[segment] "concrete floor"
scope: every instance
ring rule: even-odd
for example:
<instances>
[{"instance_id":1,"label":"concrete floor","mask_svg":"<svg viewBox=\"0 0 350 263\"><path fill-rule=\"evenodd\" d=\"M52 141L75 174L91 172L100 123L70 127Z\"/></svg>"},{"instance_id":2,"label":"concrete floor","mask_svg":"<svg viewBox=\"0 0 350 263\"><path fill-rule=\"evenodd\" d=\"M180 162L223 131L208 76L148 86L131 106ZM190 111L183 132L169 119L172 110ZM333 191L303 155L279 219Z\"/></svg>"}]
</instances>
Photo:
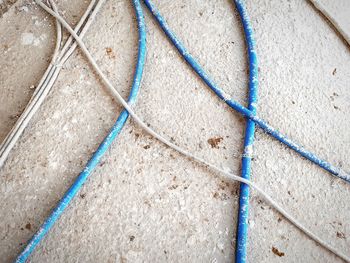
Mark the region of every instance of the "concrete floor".
<instances>
[{"instance_id":1,"label":"concrete floor","mask_svg":"<svg viewBox=\"0 0 350 263\"><path fill-rule=\"evenodd\" d=\"M130 121L82 190L31 257L31 262L231 262L234 258L238 184L225 181L205 168L191 162L144 133L134 122ZM260 63L259 115L295 140L325 159L349 171L350 123L350 56L349 47L342 41L319 13L306 0L290 1L248 0L247 6L255 32ZM49 96L31 122L0 172L0 262L11 262L73 181L112 125L121 108L108 94L81 53L76 51L63 68ZM239 174L244 130L244 119L224 105L194 74L167 40L147 11L148 53L145 73L136 111L153 128L183 147L211 162ZM336 179L258 130L256 138L253 166L253 180L310 229L349 255L350 251L350 186ZM155 1L171 26L188 48L221 87L240 102L245 104L247 89L247 63L241 26L233 4L229 0L212 1L192 0L188 1ZM54 21L31 2L19 0L0 18L0 141L4 138L27 103L33 91L30 87L36 85L47 66L54 46L55 34ZM107 1L85 38L86 44L99 64L120 91L126 96L130 87L135 60L137 43L133 8L130 1ZM308 238L253 193L251 204L248 262L341 262ZM82 0L58 1L59 8L72 25L78 21L89 2ZM330 10L336 14L341 24L349 31L350 3L345 0L334 2L323 0ZM211 148L208 139L223 137L217 148ZM108 56L105 48L111 48L116 56ZM281 257L272 252L272 247L285 254ZM24 41L27 33L31 34L32 41Z\"/></svg>"}]
</instances>

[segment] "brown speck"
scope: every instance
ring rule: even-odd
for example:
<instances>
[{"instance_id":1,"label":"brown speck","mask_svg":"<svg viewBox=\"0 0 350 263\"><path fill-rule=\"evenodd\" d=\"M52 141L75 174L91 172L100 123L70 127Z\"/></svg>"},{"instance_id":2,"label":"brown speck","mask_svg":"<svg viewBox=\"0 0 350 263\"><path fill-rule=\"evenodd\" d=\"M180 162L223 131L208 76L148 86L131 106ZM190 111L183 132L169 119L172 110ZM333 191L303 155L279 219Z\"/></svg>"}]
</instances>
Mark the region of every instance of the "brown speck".
<instances>
[{"instance_id":1,"label":"brown speck","mask_svg":"<svg viewBox=\"0 0 350 263\"><path fill-rule=\"evenodd\" d=\"M295 104L295 101L292 101L292 104Z\"/></svg>"},{"instance_id":2,"label":"brown speck","mask_svg":"<svg viewBox=\"0 0 350 263\"><path fill-rule=\"evenodd\" d=\"M276 255L280 257L284 256L286 254L284 252L280 252L276 247L272 247L272 252Z\"/></svg>"},{"instance_id":3,"label":"brown speck","mask_svg":"<svg viewBox=\"0 0 350 263\"><path fill-rule=\"evenodd\" d=\"M86 196L86 194L80 194L80 196L83 200Z\"/></svg>"},{"instance_id":4,"label":"brown speck","mask_svg":"<svg viewBox=\"0 0 350 263\"><path fill-rule=\"evenodd\" d=\"M213 148L219 148L218 144L219 146L219 143L224 139L221 137L215 137L208 139L207 143L208 142L211 146Z\"/></svg>"},{"instance_id":5,"label":"brown speck","mask_svg":"<svg viewBox=\"0 0 350 263\"><path fill-rule=\"evenodd\" d=\"M146 149L149 149L150 147L150 145L147 145L142 148Z\"/></svg>"},{"instance_id":6,"label":"brown speck","mask_svg":"<svg viewBox=\"0 0 350 263\"><path fill-rule=\"evenodd\" d=\"M129 237L129 239L131 242L134 241L135 237L135 235L134 237L133 235Z\"/></svg>"},{"instance_id":7,"label":"brown speck","mask_svg":"<svg viewBox=\"0 0 350 263\"><path fill-rule=\"evenodd\" d=\"M345 239L345 234L342 232L337 232L336 234L337 238Z\"/></svg>"},{"instance_id":8,"label":"brown speck","mask_svg":"<svg viewBox=\"0 0 350 263\"><path fill-rule=\"evenodd\" d=\"M99 166L102 167L105 163L105 161L104 161L100 163Z\"/></svg>"},{"instance_id":9,"label":"brown speck","mask_svg":"<svg viewBox=\"0 0 350 263\"><path fill-rule=\"evenodd\" d=\"M216 191L213 195L214 198L218 199L219 197L219 195Z\"/></svg>"},{"instance_id":10,"label":"brown speck","mask_svg":"<svg viewBox=\"0 0 350 263\"><path fill-rule=\"evenodd\" d=\"M229 197L226 193L222 193L220 198L223 202L224 201L229 199Z\"/></svg>"},{"instance_id":11,"label":"brown speck","mask_svg":"<svg viewBox=\"0 0 350 263\"><path fill-rule=\"evenodd\" d=\"M281 222L283 220L280 218L278 218L278 222Z\"/></svg>"},{"instance_id":12,"label":"brown speck","mask_svg":"<svg viewBox=\"0 0 350 263\"><path fill-rule=\"evenodd\" d=\"M25 227L27 230L31 230L31 224L29 223L28 222L25 226Z\"/></svg>"},{"instance_id":13,"label":"brown speck","mask_svg":"<svg viewBox=\"0 0 350 263\"><path fill-rule=\"evenodd\" d=\"M178 185L173 185L167 188L170 190L174 190L179 187L178 186Z\"/></svg>"},{"instance_id":14,"label":"brown speck","mask_svg":"<svg viewBox=\"0 0 350 263\"><path fill-rule=\"evenodd\" d=\"M108 57L112 59L116 57L112 49L113 48L107 47L106 49L106 53L108 56Z\"/></svg>"},{"instance_id":15,"label":"brown speck","mask_svg":"<svg viewBox=\"0 0 350 263\"><path fill-rule=\"evenodd\" d=\"M339 107L335 105L334 106L333 105L334 109L339 110Z\"/></svg>"},{"instance_id":16,"label":"brown speck","mask_svg":"<svg viewBox=\"0 0 350 263\"><path fill-rule=\"evenodd\" d=\"M337 69L335 68L332 73L333 77L336 73Z\"/></svg>"}]
</instances>

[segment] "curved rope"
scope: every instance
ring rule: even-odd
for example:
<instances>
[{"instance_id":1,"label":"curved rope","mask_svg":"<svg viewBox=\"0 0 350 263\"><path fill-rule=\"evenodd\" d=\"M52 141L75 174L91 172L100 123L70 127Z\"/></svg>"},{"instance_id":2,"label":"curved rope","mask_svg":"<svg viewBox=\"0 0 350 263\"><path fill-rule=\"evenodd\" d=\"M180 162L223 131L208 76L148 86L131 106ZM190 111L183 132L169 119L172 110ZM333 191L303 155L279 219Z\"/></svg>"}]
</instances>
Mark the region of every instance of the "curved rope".
<instances>
[{"instance_id":1,"label":"curved rope","mask_svg":"<svg viewBox=\"0 0 350 263\"><path fill-rule=\"evenodd\" d=\"M16 260L17 263L22 263L26 261L35 248L45 236L64 211L86 181L100 161L102 157L108 149L113 141L119 134L124 126L130 114L124 109L120 114L117 120L110 131L86 165L83 171L79 175L71 187L70 187L45 221L27 244L23 251L18 256ZM146 31L143 14L139 1L133 0L136 15L139 34L137 62L132 85L128 100L129 105L134 105L140 85L146 56Z\"/></svg>"},{"instance_id":2,"label":"curved rope","mask_svg":"<svg viewBox=\"0 0 350 263\"><path fill-rule=\"evenodd\" d=\"M54 12L39 0L34 1L47 12L60 21L63 27L65 27L75 39L84 54L97 74L99 75L101 79L106 85L106 87L113 97L120 102L133 118L136 123L156 139L180 153L188 158L217 172L224 178L230 180L234 180L248 185L255 189L266 201L297 228L311 239L335 255L344 260L350 262L350 257L337 249L305 227L305 226L290 214L282 208L283 207L273 200L267 193L254 183L237 175L230 173L208 162L202 158L195 155L171 142L152 129L148 127L122 97L99 67L81 39L60 15Z\"/></svg>"},{"instance_id":3,"label":"curved rope","mask_svg":"<svg viewBox=\"0 0 350 263\"><path fill-rule=\"evenodd\" d=\"M234 1L242 23L248 52L249 68L249 81L248 86L249 90L248 105L248 109L254 114L256 114L258 97L258 61L252 27L250 21L244 2L239 0ZM237 226L236 245L236 253L235 257L237 263L245 263L247 259L247 242L248 228L249 206L249 194L250 196L249 186L245 184L240 184L238 218ZM242 159L241 177L250 181L251 163L253 152L253 147L255 131L255 124L252 120L248 119L246 121L246 126L244 144L244 149Z\"/></svg>"},{"instance_id":4,"label":"curved rope","mask_svg":"<svg viewBox=\"0 0 350 263\"><path fill-rule=\"evenodd\" d=\"M144 0L144 2L168 38L173 44L185 60L209 88L230 107L235 110L248 119L253 121L268 134L275 138L305 158L316 164L333 175L342 179L349 183L350 183L350 174L346 172L339 167L337 167L325 161L296 143L271 126L265 121L257 116L250 110L231 98L219 87L215 83L202 67L189 52L170 28L165 20L150 0ZM253 77L252 82L256 82L259 80Z\"/></svg>"},{"instance_id":5,"label":"curved rope","mask_svg":"<svg viewBox=\"0 0 350 263\"><path fill-rule=\"evenodd\" d=\"M53 85L56 80L63 65L68 58L76 48L76 43L72 44L73 38L71 35L64 45L61 51L59 51L61 44L62 37L61 24L56 20L57 33L56 40L56 46L50 63L33 94L25 109L3 141L0 146L0 170L5 162L9 154L19 139L24 130L28 125L30 121L42 104L49 93ZM79 36L83 37L94 19L97 12L104 1L99 1L96 5L96 0L92 0L74 30L78 33L81 29ZM56 13L57 8L52 0L48 1ZM86 22L84 26L82 25Z\"/></svg>"}]
</instances>

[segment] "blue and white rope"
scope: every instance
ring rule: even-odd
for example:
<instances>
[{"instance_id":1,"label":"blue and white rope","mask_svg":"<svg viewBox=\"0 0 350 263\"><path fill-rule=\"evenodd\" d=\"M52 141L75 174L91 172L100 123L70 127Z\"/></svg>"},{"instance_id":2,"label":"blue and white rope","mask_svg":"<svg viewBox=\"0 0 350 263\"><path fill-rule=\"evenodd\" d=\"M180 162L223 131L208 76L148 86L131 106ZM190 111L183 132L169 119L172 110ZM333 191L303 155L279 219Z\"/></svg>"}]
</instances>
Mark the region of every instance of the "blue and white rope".
<instances>
[{"instance_id":1,"label":"blue and white rope","mask_svg":"<svg viewBox=\"0 0 350 263\"><path fill-rule=\"evenodd\" d=\"M330 245L324 240L306 228L303 223L300 222L286 211L277 203L262 189L254 183L246 179L228 172L216 166L193 154L171 142L147 126L141 119L113 86L106 76L101 70L81 39L60 15L54 12L45 5L39 0L34 1L46 11L60 21L63 27L65 27L74 38L84 54L102 80L106 85L106 87L111 93L124 107L133 118L134 118L135 122L151 135L168 146L172 148L187 157L203 165L220 173L220 175L230 180L234 180L248 185L254 189L272 206L301 231L328 250L344 260L350 262L350 258L342 252L338 250L338 248ZM250 114L250 111L244 107L238 104L240 106ZM249 119L254 119L254 116L249 116ZM134 4L139 2L138 0L134 0Z\"/></svg>"},{"instance_id":2,"label":"blue and white rope","mask_svg":"<svg viewBox=\"0 0 350 263\"><path fill-rule=\"evenodd\" d=\"M258 97L258 61L252 27L249 18L244 2L239 0L234 1L242 23L248 52L249 68L249 81L248 86L249 90L248 103L248 109L254 114L256 114ZM250 190L248 185L244 184L240 184L240 186L238 216L236 243L236 254L235 258L237 263L245 263L247 259L247 246L248 228L249 206L249 196ZM247 118L244 143L244 150L242 160L242 164L241 177L250 180L251 166L255 129L255 123L251 120Z\"/></svg>"},{"instance_id":3,"label":"blue and white rope","mask_svg":"<svg viewBox=\"0 0 350 263\"><path fill-rule=\"evenodd\" d=\"M254 114L254 112L243 106L233 99L228 96L227 93L217 86L211 78L185 47L170 28L165 20L150 0L144 0L146 5L153 15L166 35L186 61L198 75L215 94L233 109L237 111L247 118L254 122L268 134L275 138L302 156L334 175L350 183L350 174L347 173L340 168L333 165L323 160L311 152L291 140L276 129L271 126L265 121ZM256 82L259 80L253 77L252 82Z\"/></svg>"},{"instance_id":4,"label":"blue and white rope","mask_svg":"<svg viewBox=\"0 0 350 263\"><path fill-rule=\"evenodd\" d=\"M71 201L76 195L98 164L114 140L119 134L124 126L130 114L124 109L113 126L110 131L86 165L83 171L79 175L75 181L62 198L52 212L27 244L23 251L18 256L16 260L17 263L21 263L26 261L35 248L45 236L67 207ZM130 94L128 100L129 105L133 105L136 100L140 85L146 56L146 31L143 14L139 1L133 0L136 15L139 34L137 62Z\"/></svg>"}]
</instances>

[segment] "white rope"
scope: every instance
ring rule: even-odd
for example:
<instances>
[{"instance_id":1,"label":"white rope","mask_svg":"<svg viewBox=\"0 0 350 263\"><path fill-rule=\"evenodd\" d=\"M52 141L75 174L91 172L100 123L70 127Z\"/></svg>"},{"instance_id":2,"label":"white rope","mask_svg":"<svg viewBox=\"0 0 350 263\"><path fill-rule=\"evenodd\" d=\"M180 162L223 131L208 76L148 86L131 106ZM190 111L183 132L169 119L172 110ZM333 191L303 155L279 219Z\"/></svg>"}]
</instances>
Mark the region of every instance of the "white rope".
<instances>
[{"instance_id":1,"label":"white rope","mask_svg":"<svg viewBox=\"0 0 350 263\"><path fill-rule=\"evenodd\" d=\"M316 242L337 256L350 263L350 258L346 255L332 246L312 232L286 211L266 193L254 183L231 173L229 173L220 168L189 152L172 143L150 128L145 124L131 108L114 87L99 67L87 49L82 40L59 14L57 14L45 5L40 0L35 0L37 4L41 6L44 10L60 21L63 27L67 29L72 36L73 36L90 63L106 85L107 88L111 93L123 106L140 126L151 135L168 146L187 157L220 173L225 178L241 182L246 184L253 188L280 213L300 230Z\"/></svg>"},{"instance_id":2,"label":"white rope","mask_svg":"<svg viewBox=\"0 0 350 263\"><path fill-rule=\"evenodd\" d=\"M58 76L63 65L74 51L77 45L74 41L74 38L70 35L61 51L59 51L62 39L62 34L61 25L56 18L56 43L52 58L50 63L33 94L25 109L11 130L0 145L0 170L9 154L19 139L24 130L28 125L30 121L42 104L52 87ZM81 18L75 28L75 31L82 39L96 16L99 10L105 1L106 0L101 0L96 5L96 0L92 0ZM55 12L59 13L53 0L49 0L49 2Z\"/></svg>"},{"instance_id":3,"label":"white rope","mask_svg":"<svg viewBox=\"0 0 350 263\"><path fill-rule=\"evenodd\" d=\"M320 1L314 0L309 0L310 3L320 12L325 16L334 27L340 34L348 44L350 47L350 35L345 31L342 28L333 16L327 10Z\"/></svg>"}]
</instances>

